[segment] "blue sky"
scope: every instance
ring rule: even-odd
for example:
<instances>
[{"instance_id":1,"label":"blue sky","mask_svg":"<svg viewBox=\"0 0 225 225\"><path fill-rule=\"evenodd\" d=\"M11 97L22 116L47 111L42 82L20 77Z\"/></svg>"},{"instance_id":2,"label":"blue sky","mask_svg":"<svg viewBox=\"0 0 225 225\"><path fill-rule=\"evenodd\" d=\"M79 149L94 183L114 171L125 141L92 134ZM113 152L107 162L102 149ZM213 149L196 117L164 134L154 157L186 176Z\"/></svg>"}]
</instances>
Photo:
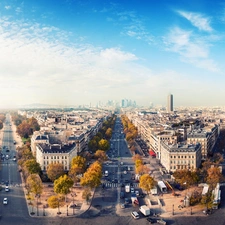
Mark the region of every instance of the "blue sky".
<instances>
[{"instance_id":1,"label":"blue sky","mask_svg":"<svg viewBox=\"0 0 225 225\"><path fill-rule=\"evenodd\" d=\"M71 105L90 104L95 105L98 101L105 102L109 100L121 101L123 98L135 100L137 104L149 106L151 101L155 105L165 105L168 93L174 94L174 106L224 106L225 85L224 67L225 63L225 2L217 0L185 0L124 0L120 1L86 0L1 0L0 5L0 86L2 94L0 105L4 107L35 103L62 105Z\"/></svg>"}]
</instances>

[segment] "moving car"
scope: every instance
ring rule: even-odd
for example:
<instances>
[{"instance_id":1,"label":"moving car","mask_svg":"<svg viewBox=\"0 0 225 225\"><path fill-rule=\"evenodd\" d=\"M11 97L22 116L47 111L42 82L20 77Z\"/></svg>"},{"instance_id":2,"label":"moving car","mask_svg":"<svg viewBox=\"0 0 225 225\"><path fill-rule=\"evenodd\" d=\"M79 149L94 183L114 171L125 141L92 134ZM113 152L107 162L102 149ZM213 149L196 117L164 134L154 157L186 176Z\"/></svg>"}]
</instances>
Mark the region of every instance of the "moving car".
<instances>
[{"instance_id":1,"label":"moving car","mask_svg":"<svg viewBox=\"0 0 225 225\"><path fill-rule=\"evenodd\" d=\"M8 204L8 202L7 198L4 198L3 200L3 204L6 205Z\"/></svg>"},{"instance_id":2,"label":"moving car","mask_svg":"<svg viewBox=\"0 0 225 225\"><path fill-rule=\"evenodd\" d=\"M5 188L5 192L9 192L9 187L7 185Z\"/></svg>"}]
</instances>

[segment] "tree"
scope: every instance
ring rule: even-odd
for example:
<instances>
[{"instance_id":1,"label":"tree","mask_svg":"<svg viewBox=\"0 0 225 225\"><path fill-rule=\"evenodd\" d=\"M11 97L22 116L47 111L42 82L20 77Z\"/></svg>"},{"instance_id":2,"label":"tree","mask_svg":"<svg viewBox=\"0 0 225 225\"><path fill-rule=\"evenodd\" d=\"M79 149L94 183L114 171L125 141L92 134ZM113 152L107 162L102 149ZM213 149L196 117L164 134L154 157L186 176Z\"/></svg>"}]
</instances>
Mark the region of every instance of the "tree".
<instances>
[{"instance_id":1,"label":"tree","mask_svg":"<svg viewBox=\"0 0 225 225\"><path fill-rule=\"evenodd\" d=\"M88 204L89 201L91 196L91 192L89 188L85 188L82 194L82 198L85 199Z\"/></svg>"},{"instance_id":2,"label":"tree","mask_svg":"<svg viewBox=\"0 0 225 225\"><path fill-rule=\"evenodd\" d=\"M150 170L146 165L141 164L140 166L139 164L138 168L137 166L135 172L136 170L136 174L140 174L140 175L144 174L148 174Z\"/></svg>"},{"instance_id":3,"label":"tree","mask_svg":"<svg viewBox=\"0 0 225 225\"><path fill-rule=\"evenodd\" d=\"M54 181L54 192L58 194L68 195L66 194L70 193L70 189L73 185L73 183L74 183L72 179L66 175L64 175L60 177Z\"/></svg>"},{"instance_id":4,"label":"tree","mask_svg":"<svg viewBox=\"0 0 225 225\"><path fill-rule=\"evenodd\" d=\"M98 173L99 177L103 176L102 175L102 166L100 162L98 161L97 161L92 164L90 166L87 171L88 172L94 172Z\"/></svg>"},{"instance_id":5,"label":"tree","mask_svg":"<svg viewBox=\"0 0 225 225\"><path fill-rule=\"evenodd\" d=\"M145 174L141 176L140 179L139 187L146 191L148 194L152 188L156 185L156 181L148 174Z\"/></svg>"},{"instance_id":6,"label":"tree","mask_svg":"<svg viewBox=\"0 0 225 225\"><path fill-rule=\"evenodd\" d=\"M209 168L207 171L207 184L209 184L211 190L212 190L216 187L217 183L219 183L223 181L224 179L224 178L219 167L214 166L214 167Z\"/></svg>"},{"instance_id":7,"label":"tree","mask_svg":"<svg viewBox=\"0 0 225 225\"><path fill-rule=\"evenodd\" d=\"M141 160L142 162L142 158L139 154L135 154L132 158L134 162L137 160Z\"/></svg>"},{"instance_id":8,"label":"tree","mask_svg":"<svg viewBox=\"0 0 225 225\"><path fill-rule=\"evenodd\" d=\"M109 139L111 138L112 134L112 129L110 128L108 128L105 133L106 138Z\"/></svg>"},{"instance_id":9,"label":"tree","mask_svg":"<svg viewBox=\"0 0 225 225\"><path fill-rule=\"evenodd\" d=\"M61 176L65 174L64 169L64 167L62 163L55 163L57 164L51 163L47 168L47 175L50 180L54 182L57 179Z\"/></svg>"},{"instance_id":10,"label":"tree","mask_svg":"<svg viewBox=\"0 0 225 225\"><path fill-rule=\"evenodd\" d=\"M74 182L75 183L79 182L80 181L80 177L78 177L78 175L83 173L83 169L77 166L79 165L76 164L72 166L69 171L69 176Z\"/></svg>"},{"instance_id":11,"label":"tree","mask_svg":"<svg viewBox=\"0 0 225 225\"><path fill-rule=\"evenodd\" d=\"M26 184L29 192L33 193L35 195L41 195L41 194L43 190L43 185L39 175L37 174L32 174L30 175L29 175L26 181Z\"/></svg>"},{"instance_id":12,"label":"tree","mask_svg":"<svg viewBox=\"0 0 225 225\"><path fill-rule=\"evenodd\" d=\"M86 159L85 158L80 156L77 156L73 158L71 162L71 167L74 167L72 166L77 165L77 167L81 168L83 172L85 170L86 166Z\"/></svg>"},{"instance_id":13,"label":"tree","mask_svg":"<svg viewBox=\"0 0 225 225\"><path fill-rule=\"evenodd\" d=\"M60 206L63 206L64 204L64 202L63 202L61 197L56 195L52 196L50 196L47 201L50 208L56 208Z\"/></svg>"},{"instance_id":14,"label":"tree","mask_svg":"<svg viewBox=\"0 0 225 225\"><path fill-rule=\"evenodd\" d=\"M40 173L41 169L40 164L35 161L37 160L33 159L28 159L30 160L25 161L24 165L27 169L30 174L36 174Z\"/></svg>"},{"instance_id":15,"label":"tree","mask_svg":"<svg viewBox=\"0 0 225 225\"><path fill-rule=\"evenodd\" d=\"M105 151L101 150L97 150L95 154L95 156L99 161L104 162L102 161L107 161L108 159L108 158Z\"/></svg>"},{"instance_id":16,"label":"tree","mask_svg":"<svg viewBox=\"0 0 225 225\"><path fill-rule=\"evenodd\" d=\"M99 148L100 149L106 151L109 149L110 145L108 141L104 139L101 139L98 144Z\"/></svg>"},{"instance_id":17,"label":"tree","mask_svg":"<svg viewBox=\"0 0 225 225\"><path fill-rule=\"evenodd\" d=\"M94 188L98 187L101 183L101 175L97 172L94 170L90 171L90 170L86 172L85 172L83 177L82 177L80 182L81 186L90 187L90 188Z\"/></svg>"}]
</instances>

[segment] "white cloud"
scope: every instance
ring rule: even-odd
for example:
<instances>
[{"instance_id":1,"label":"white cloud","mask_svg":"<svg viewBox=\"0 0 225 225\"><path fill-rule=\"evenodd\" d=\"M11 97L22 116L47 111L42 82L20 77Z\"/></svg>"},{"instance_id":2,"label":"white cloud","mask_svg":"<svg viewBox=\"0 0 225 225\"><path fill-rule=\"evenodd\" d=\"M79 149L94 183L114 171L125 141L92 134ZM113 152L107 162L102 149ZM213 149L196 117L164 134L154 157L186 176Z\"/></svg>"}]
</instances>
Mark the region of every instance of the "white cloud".
<instances>
[{"instance_id":1,"label":"white cloud","mask_svg":"<svg viewBox=\"0 0 225 225\"><path fill-rule=\"evenodd\" d=\"M207 38L196 35L191 31L188 31L175 27L171 29L170 30L169 34L165 37L164 38L164 42L166 45L166 49L167 51L171 51L177 53L181 56L181 60L185 62L189 63L197 67L203 68L207 70L213 71L215 72L220 70L218 69L216 63L211 59L209 59L209 53L210 43L208 43ZM208 64L205 62L209 62Z\"/></svg>"},{"instance_id":2,"label":"white cloud","mask_svg":"<svg viewBox=\"0 0 225 225\"><path fill-rule=\"evenodd\" d=\"M210 19L206 17L205 18L202 14L198 13L188 12L182 11L178 11L178 13L192 23L192 25L196 27L200 30L209 32L213 31L212 27L210 25Z\"/></svg>"},{"instance_id":3,"label":"white cloud","mask_svg":"<svg viewBox=\"0 0 225 225\"><path fill-rule=\"evenodd\" d=\"M6 11L7 10L11 9L11 6L7 5L8 6L5 6Z\"/></svg>"},{"instance_id":4,"label":"white cloud","mask_svg":"<svg viewBox=\"0 0 225 225\"><path fill-rule=\"evenodd\" d=\"M13 22L6 18L0 20L2 27L0 34L0 86L2 91L7 90L14 98L19 105L25 102L50 102L59 101L65 104L79 101L82 102L82 98L89 95L89 102L95 94L99 100L102 98L102 93L106 93L110 90L109 94L111 99L113 92L117 97L124 91L120 88L126 85L131 85L137 73L137 66L134 64L138 59L133 53L125 52L118 48L96 48L90 45L65 45L64 40L69 34L54 27L41 26L40 24L34 24L17 22ZM75 99L77 95L81 96ZM128 66L127 62L131 63Z\"/></svg>"}]
</instances>

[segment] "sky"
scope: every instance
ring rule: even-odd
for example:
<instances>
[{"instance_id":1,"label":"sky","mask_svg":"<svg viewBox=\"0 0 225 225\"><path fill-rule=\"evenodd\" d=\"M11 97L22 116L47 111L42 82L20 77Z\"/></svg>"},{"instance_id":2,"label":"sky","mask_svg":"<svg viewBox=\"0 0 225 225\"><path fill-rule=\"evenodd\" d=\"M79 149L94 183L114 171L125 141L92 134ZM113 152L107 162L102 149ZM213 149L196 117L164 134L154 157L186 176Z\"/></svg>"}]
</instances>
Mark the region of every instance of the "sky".
<instances>
[{"instance_id":1,"label":"sky","mask_svg":"<svg viewBox=\"0 0 225 225\"><path fill-rule=\"evenodd\" d=\"M44 0L0 0L0 88L1 92L0 107L13 107L35 103L57 105L96 105L99 101L103 103L112 100L119 102L123 99L130 99L139 105L148 106L152 103L156 105L166 105L168 93L174 95L174 107L185 106L224 106L225 86L225 2L221 0L127 0Z\"/></svg>"}]
</instances>

